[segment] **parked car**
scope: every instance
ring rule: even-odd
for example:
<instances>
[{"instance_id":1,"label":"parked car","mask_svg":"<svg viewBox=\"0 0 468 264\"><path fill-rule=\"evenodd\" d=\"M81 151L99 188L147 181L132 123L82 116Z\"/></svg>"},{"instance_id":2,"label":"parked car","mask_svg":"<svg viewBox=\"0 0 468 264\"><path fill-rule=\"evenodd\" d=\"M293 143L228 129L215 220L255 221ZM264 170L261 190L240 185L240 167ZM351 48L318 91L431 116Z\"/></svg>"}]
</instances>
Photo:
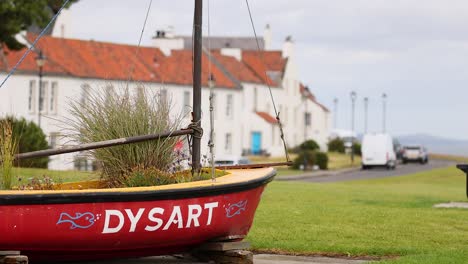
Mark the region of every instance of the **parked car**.
<instances>
[{"instance_id":1,"label":"parked car","mask_svg":"<svg viewBox=\"0 0 468 264\"><path fill-rule=\"evenodd\" d=\"M362 152L362 169L366 169L375 166L384 166L388 169L395 169L397 164L396 155L394 149L392 137L388 134L372 133L374 134L367 134L363 137L361 150Z\"/></svg>"},{"instance_id":2,"label":"parked car","mask_svg":"<svg viewBox=\"0 0 468 264\"><path fill-rule=\"evenodd\" d=\"M420 162L421 164L425 164L427 163L429 159L427 150L425 147L418 145L411 145L409 146L404 146L403 151L403 157L402 159L403 163L412 162Z\"/></svg>"},{"instance_id":3,"label":"parked car","mask_svg":"<svg viewBox=\"0 0 468 264\"><path fill-rule=\"evenodd\" d=\"M220 166L239 165L250 164L250 160L248 158L240 156L221 156L223 157L219 157L215 158L215 166Z\"/></svg>"},{"instance_id":4,"label":"parked car","mask_svg":"<svg viewBox=\"0 0 468 264\"><path fill-rule=\"evenodd\" d=\"M394 149L396 156L397 160L401 160L403 159L403 155L404 149L403 147L398 140L399 139L394 139L393 142Z\"/></svg>"}]
</instances>

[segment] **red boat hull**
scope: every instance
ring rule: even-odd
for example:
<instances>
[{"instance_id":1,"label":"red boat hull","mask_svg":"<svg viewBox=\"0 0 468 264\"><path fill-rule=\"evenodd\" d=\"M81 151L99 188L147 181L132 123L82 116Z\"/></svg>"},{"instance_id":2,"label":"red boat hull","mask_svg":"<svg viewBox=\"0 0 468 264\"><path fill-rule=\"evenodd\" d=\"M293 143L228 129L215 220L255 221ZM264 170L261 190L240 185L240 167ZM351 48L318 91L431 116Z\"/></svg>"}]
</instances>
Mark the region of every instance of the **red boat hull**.
<instances>
[{"instance_id":1,"label":"red boat hull","mask_svg":"<svg viewBox=\"0 0 468 264\"><path fill-rule=\"evenodd\" d=\"M84 202L72 203L68 200L64 203L58 198L50 198L48 202L37 204L0 204L0 250L18 250L32 259L67 259L71 260L156 255L160 255L186 251L209 240L238 240L246 236L252 224L255 212L265 185L269 181L257 182L253 188L240 188L245 190L223 192L220 188L215 195L206 188L198 194L182 196L195 196L175 199L163 199L151 200L151 197L139 196L138 201L127 201L135 198L125 196L119 201L89 202L88 196L84 198Z\"/></svg>"}]
</instances>

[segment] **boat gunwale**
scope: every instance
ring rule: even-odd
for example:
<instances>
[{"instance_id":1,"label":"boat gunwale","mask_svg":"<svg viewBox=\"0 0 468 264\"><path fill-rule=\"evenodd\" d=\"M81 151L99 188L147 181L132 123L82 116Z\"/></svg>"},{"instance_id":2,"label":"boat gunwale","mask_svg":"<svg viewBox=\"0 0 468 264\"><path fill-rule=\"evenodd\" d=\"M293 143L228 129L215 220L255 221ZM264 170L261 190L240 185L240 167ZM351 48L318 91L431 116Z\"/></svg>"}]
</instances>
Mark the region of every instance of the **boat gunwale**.
<instances>
[{"instance_id":1,"label":"boat gunwale","mask_svg":"<svg viewBox=\"0 0 468 264\"><path fill-rule=\"evenodd\" d=\"M177 188L167 188L172 186L183 185L186 183L166 185L164 189L156 188L161 186L124 188L106 189L70 190L29 192L17 192L9 191L3 194L0 190L0 206L7 205L33 205L56 204L96 203L115 202L127 202L146 201L180 199L203 197L232 193L250 190L267 184L272 181L276 174L276 170L272 169L265 175L245 181L227 182L219 182L211 183L211 180L199 181L200 185L187 185L187 187ZM234 170L229 172L234 174L229 174L218 179L225 177L235 177L235 174L241 171L253 171L251 170Z\"/></svg>"}]
</instances>

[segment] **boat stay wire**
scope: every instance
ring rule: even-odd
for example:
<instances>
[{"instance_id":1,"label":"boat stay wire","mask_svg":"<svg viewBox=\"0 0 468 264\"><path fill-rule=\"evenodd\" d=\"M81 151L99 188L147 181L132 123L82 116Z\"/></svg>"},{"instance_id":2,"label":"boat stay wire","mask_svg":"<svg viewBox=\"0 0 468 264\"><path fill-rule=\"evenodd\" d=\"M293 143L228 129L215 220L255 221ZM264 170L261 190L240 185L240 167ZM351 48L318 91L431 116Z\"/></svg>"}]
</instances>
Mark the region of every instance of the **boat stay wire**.
<instances>
[{"instance_id":1,"label":"boat stay wire","mask_svg":"<svg viewBox=\"0 0 468 264\"><path fill-rule=\"evenodd\" d=\"M273 108L275 112L276 118L279 128L280 132L280 136L283 143L285 154L287 162L290 162L290 158L289 156L288 149L284 136L283 127L280 118L280 114L277 110L271 87L268 80L269 80L266 70L264 71L264 72L266 84L269 90L270 97L272 102ZM248 0L245 0L249 15L251 24L256 42L257 50L259 53L259 57L261 61L265 68L266 69L266 66L264 58L260 48L260 46L253 19L252 14Z\"/></svg>"},{"instance_id":2,"label":"boat stay wire","mask_svg":"<svg viewBox=\"0 0 468 264\"><path fill-rule=\"evenodd\" d=\"M215 181L215 175L214 152L214 102L213 104L214 98L214 89L215 81L214 77L212 73L211 45L210 10L210 0L207 0L207 28L208 40L207 38L208 44L208 74L209 78L208 83L210 91L209 98L210 123L210 131L208 145L210 153L211 177L212 181Z\"/></svg>"},{"instance_id":3,"label":"boat stay wire","mask_svg":"<svg viewBox=\"0 0 468 264\"><path fill-rule=\"evenodd\" d=\"M133 76L134 69L136 64L136 60L138 60L138 58L142 37L144 33L148 18L152 3L153 0L150 0L149 3L146 13L146 14L142 28L139 38L138 44L134 55L135 59L130 69L129 74L125 87L128 87L129 82L132 80Z\"/></svg>"},{"instance_id":4,"label":"boat stay wire","mask_svg":"<svg viewBox=\"0 0 468 264\"><path fill-rule=\"evenodd\" d=\"M58 11L51 19L47 25L43 29L30 46L25 52L20 59L10 71L0 85L0 89L2 87L10 77L12 75L15 73L18 67L35 46L37 43L43 36L48 29L56 19L64 8L68 4L70 0L66 0Z\"/></svg>"}]
</instances>

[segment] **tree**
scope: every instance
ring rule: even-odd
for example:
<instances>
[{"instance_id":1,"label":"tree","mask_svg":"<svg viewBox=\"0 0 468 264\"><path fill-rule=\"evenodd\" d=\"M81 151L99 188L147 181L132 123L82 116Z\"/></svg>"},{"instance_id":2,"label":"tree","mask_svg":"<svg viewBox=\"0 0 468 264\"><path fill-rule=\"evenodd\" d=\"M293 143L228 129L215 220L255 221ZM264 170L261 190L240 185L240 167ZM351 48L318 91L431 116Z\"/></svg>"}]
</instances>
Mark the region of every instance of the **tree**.
<instances>
[{"instance_id":1,"label":"tree","mask_svg":"<svg viewBox=\"0 0 468 264\"><path fill-rule=\"evenodd\" d=\"M0 51L4 45L12 50L18 50L24 47L24 45L17 41L15 37L17 34L23 30L27 30L30 26L35 25L41 28L45 27L50 20L59 10L64 1L58 0L1 0L0 3ZM71 4L79 0L71 0L67 7Z\"/></svg>"}]
</instances>

